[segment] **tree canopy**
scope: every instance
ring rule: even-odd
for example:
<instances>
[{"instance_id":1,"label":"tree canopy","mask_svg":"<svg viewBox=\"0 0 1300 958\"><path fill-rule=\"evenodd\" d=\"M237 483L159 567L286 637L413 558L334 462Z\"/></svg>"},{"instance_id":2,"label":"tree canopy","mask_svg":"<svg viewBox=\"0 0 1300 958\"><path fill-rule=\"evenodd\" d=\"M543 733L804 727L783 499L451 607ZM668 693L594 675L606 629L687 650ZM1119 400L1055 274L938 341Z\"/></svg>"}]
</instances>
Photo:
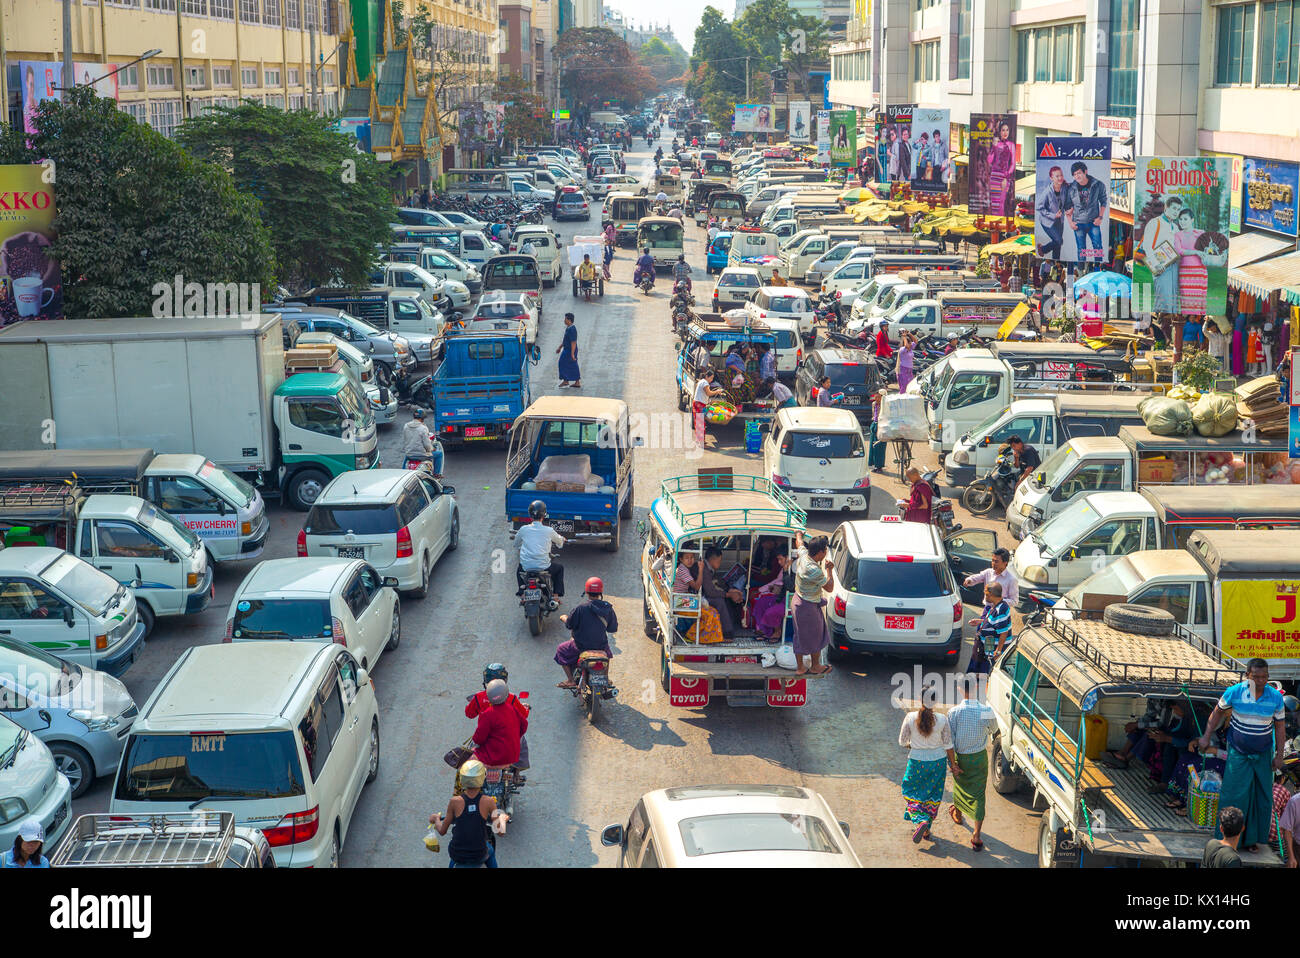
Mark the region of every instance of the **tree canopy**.
<instances>
[{"instance_id":1,"label":"tree canopy","mask_svg":"<svg viewBox=\"0 0 1300 958\"><path fill-rule=\"evenodd\" d=\"M554 55L561 65L561 86L567 100L587 112L600 109L607 101L611 104L634 105L655 89L652 75L637 59L625 41L611 30L604 28L575 28L562 32L554 48Z\"/></svg>"}]
</instances>

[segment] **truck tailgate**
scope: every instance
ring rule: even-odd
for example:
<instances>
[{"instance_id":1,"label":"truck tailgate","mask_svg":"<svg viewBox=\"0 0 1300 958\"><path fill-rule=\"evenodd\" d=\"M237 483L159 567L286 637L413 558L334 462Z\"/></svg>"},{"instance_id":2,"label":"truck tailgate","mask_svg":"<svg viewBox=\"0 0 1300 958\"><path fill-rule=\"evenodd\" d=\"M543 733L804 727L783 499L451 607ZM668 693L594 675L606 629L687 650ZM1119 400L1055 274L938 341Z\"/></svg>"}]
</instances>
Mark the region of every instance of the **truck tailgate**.
<instances>
[{"instance_id":1,"label":"truck tailgate","mask_svg":"<svg viewBox=\"0 0 1300 958\"><path fill-rule=\"evenodd\" d=\"M511 521L527 516L529 503L539 499L546 504L549 519L552 524L557 520L614 521L618 514L617 494L565 492L530 489L508 489L506 495L506 515Z\"/></svg>"},{"instance_id":2,"label":"truck tailgate","mask_svg":"<svg viewBox=\"0 0 1300 958\"><path fill-rule=\"evenodd\" d=\"M512 420L523 410L523 377L506 375L440 382L434 377L434 410L438 422L466 420Z\"/></svg>"}]
</instances>

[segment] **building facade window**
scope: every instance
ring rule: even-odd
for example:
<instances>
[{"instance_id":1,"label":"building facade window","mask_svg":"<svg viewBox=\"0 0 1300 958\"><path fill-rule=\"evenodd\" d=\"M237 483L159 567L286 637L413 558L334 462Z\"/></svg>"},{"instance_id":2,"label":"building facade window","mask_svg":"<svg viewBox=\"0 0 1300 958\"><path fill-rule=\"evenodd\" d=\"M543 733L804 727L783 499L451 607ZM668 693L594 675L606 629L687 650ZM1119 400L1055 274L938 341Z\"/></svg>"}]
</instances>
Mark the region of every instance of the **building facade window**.
<instances>
[{"instance_id":1,"label":"building facade window","mask_svg":"<svg viewBox=\"0 0 1300 958\"><path fill-rule=\"evenodd\" d=\"M144 100L136 100L134 101L119 101L119 107L121 111L131 116L139 123L148 123L148 103Z\"/></svg>"},{"instance_id":2,"label":"building facade window","mask_svg":"<svg viewBox=\"0 0 1300 958\"><path fill-rule=\"evenodd\" d=\"M289 110L302 110L304 107L304 94L295 94L289 96Z\"/></svg>"},{"instance_id":3,"label":"building facade window","mask_svg":"<svg viewBox=\"0 0 1300 958\"><path fill-rule=\"evenodd\" d=\"M931 82L939 79L939 69L938 71L940 42L936 40L920 43L913 45L913 82Z\"/></svg>"},{"instance_id":4,"label":"building facade window","mask_svg":"<svg viewBox=\"0 0 1300 958\"><path fill-rule=\"evenodd\" d=\"M1031 50L1032 30L1018 30L1016 34L1016 63L1015 82L1021 83L1028 82L1030 78L1031 60Z\"/></svg>"},{"instance_id":5,"label":"building facade window","mask_svg":"<svg viewBox=\"0 0 1300 958\"><path fill-rule=\"evenodd\" d=\"M212 70L213 86L228 88L233 86L233 68L229 66L214 66Z\"/></svg>"},{"instance_id":6,"label":"building facade window","mask_svg":"<svg viewBox=\"0 0 1300 958\"><path fill-rule=\"evenodd\" d=\"M1137 83L1138 0L1110 0L1109 52L1108 73L1108 111L1110 115L1136 117Z\"/></svg>"},{"instance_id":7,"label":"building facade window","mask_svg":"<svg viewBox=\"0 0 1300 958\"><path fill-rule=\"evenodd\" d=\"M193 88L200 89L206 87L206 70L202 67L187 67L185 75L187 88Z\"/></svg>"},{"instance_id":8,"label":"building facade window","mask_svg":"<svg viewBox=\"0 0 1300 958\"><path fill-rule=\"evenodd\" d=\"M284 0L284 24L287 29L301 29L300 5L299 0Z\"/></svg>"},{"instance_id":9,"label":"building facade window","mask_svg":"<svg viewBox=\"0 0 1300 958\"><path fill-rule=\"evenodd\" d=\"M331 67L327 67L322 70L322 83L326 86L331 86L335 84L335 70Z\"/></svg>"},{"instance_id":10,"label":"building facade window","mask_svg":"<svg viewBox=\"0 0 1300 958\"><path fill-rule=\"evenodd\" d=\"M139 89L139 66L131 66L120 70L117 75L119 89L130 90L135 90Z\"/></svg>"},{"instance_id":11,"label":"building facade window","mask_svg":"<svg viewBox=\"0 0 1300 958\"><path fill-rule=\"evenodd\" d=\"M299 68L295 67L290 67L287 72L288 78L286 83L290 86L297 86L301 85L301 73Z\"/></svg>"},{"instance_id":12,"label":"building facade window","mask_svg":"<svg viewBox=\"0 0 1300 958\"><path fill-rule=\"evenodd\" d=\"M269 88L272 87L277 87L281 85L281 71L277 68L275 69L266 69L264 72L264 85Z\"/></svg>"},{"instance_id":13,"label":"building facade window","mask_svg":"<svg viewBox=\"0 0 1300 958\"><path fill-rule=\"evenodd\" d=\"M241 69L241 86L255 88L259 86L258 79L258 69L255 67L245 67Z\"/></svg>"},{"instance_id":14,"label":"building facade window","mask_svg":"<svg viewBox=\"0 0 1300 958\"><path fill-rule=\"evenodd\" d=\"M263 14L262 21L265 25L272 26L279 26L281 23L281 17L280 8L281 0L263 0Z\"/></svg>"},{"instance_id":15,"label":"building facade window","mask_svg":"<svg viewBox=\"0 0 1300 958\"><path fill-rule=\"evenodd\" d=\"M147 70L147 81L149 89L175 89L174 66L150 65Z\"/></svg>"},{"instance_id":16,"label":"building facade window","mask_svg":"<svg viewBox=\"0 0 1300 958\"><path fill-rule=\"evenodd\" d=\"M1250 85L1253 80L1253 66L1255 15L1255 4L1243 4L1218 8L1216 64L1216 83L1220 85Z\"/></svg>"},{"instance_id":17,"label":"building facade window","mask_svg":"<svg viewBox=\"0 0 1300 958\"><path fill-rule=\"evenodd\" d=\"M239 0L239 9L241 22L255 24L260 22L260 5L259 0Z\"/></svg>"},{"instance_id":18,"label":"building facade window","mask_svg":"<svg viewBox=\"0 0 1300 958\"><path fill-rule=\"evenodd\" d=\"M308 30L314 30L318 28L320 20L319 15L319 6L320 0L299 0L303 8L303 16L304 28Z\"/></svg>"},{"instance_id":19,"label":"building facade window","mask_svg":"<svg viewBox=\"0 0 1300 958\"><path fill-rule=\"evenodd\" d=\"M154 99L149 102L150 115L149 120L150 125L158 132L164 136L170 138L182 119L181 101L177 99Z\"/></svg>"},{"instance_id":20,"label":"building facade window","mask_svg":"<svg viewBox=\"0 0 1300 958\"><path fill-rule=\"evenodd\" d=\"M234 21L234 0L210 0L210 12L213 19L228 20Z\"/></svg>"},{"instance_id":21,"label":"building facade window","mask_svg":"<svg viewBox=\"0 0 1300 958\"><path fill-rule=\"evenodd\" d=\"M957 33L956 38L957 54L955 79L969 80L971 76L971 49L973 26L972 0L954 0L957 4Z\"/></svg>"},{"instance_id":22,"label":"building facade window","mask_svg":"<svg viewBox=\"0 0 1300 958\"><path fill-rule=\"evenodd\" d=\"M1033 77L1035 82L1049 82L1052 77L1051 71L1052 29L1038 29L1034 31L1034 68Z\"/></svg>"},{"instance_id":23,"label":"building facade window","mask_svg":"<svg viewBox=\"0 0 1300 958\"><path fill-rule=\"evenodd\" d=\"M1053 51L1054 65L1053 78L1055 82L1074 82L1074 28L1072 24L1053 28Z\"/></svg>"},{"instance_id":24,"label":"building facade window","mask_svg":"<svg viewBox=\"0 0 1300 958\"><path fill-rule=\"evenodd\" d=\"M268 94L265 98L265 106L272 107L282 110L284 109L285 97L280 94Z\"/></svg>"},{"instance_id":25,"label":"building facade window","mask_svg":"<svg viewBox=\"0 0 1300 958\"><path fill-rule=\"evenodd\" d=\"M184 14L198 16L207 16L208 12L208 4L207 0L181 0L181 12Z\"/></svg>"},{"instance_id":26,"label":"building facade window","mask_svg":"<svg viewBox=\"0 0 1300 958\"><path fill-rule=\"evenodd\" d=\"M1259 68L1259 81L1261 85L1297 85L1300 81L1300 0L1281 0L1261 4L1260 28L1261 44Z\"/></svg>"},{"instance_id":27,"label":"building facade window","mask_svg":"<svg viewBox=\"0 0 1300 958\"><path fill-rule=\"evenodd\" d=\"M176 13L176 0L145 0L145 9L151 11Z\"/></svg>"}]
</instances>

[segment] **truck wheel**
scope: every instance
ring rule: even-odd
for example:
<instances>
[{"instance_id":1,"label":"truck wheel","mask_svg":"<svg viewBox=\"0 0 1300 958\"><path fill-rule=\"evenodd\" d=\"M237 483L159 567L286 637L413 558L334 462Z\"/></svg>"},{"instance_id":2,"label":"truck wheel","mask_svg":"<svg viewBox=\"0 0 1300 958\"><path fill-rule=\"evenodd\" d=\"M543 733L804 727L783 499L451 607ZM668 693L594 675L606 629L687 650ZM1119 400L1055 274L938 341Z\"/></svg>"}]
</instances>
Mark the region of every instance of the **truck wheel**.
<instances>
[{"instance_id":1,"label":"truck wheel","mask_svg":"<svg viewBox=\"0 0 1300 958\"><path fill-rule=\"evenodd\" d=\"M1175 620L1171 613L1162 609L1129 603L1115 603L1105 607L1103 611L1103 622L1109 627L1115 630L1132 634L1154 636L1166 636L1173 632Z\"/></svg>"},{"instance_id":2,"label":"truck wheel","mask_svg":"<svg viewBox=\"0 0 1300 958\"><path fill-rule=\"evenodd\" d=\"M666 641L662 644L661 655L661 669L660 682L662 690L667 694L670 690L670 682L668 656L668 644Z\"/></svg>"},{"instance_id":3,"label":"truck wheel","mask_svg":"<svg viewBox=\"0 0 1300 958\"><path fill-rule=\"evenodd\" d=\"M689 405L685 393L682 393L679 389L678 402L678 410L684 412L689 409Z\"/></svg>"},{"instance_id":4,"label":"truck wheel","mask_svg":"<svg viewBox=\"0 0 1300 958\"><path fill-rule=\"evenodd\" d=\"M431 573L431 569L427 553L421 557L420 576L420 582L419 586L409 592L411 596L418 599L423 599L428 596Z\"/></svg>"},{"instance_id":5,"label":"truck wheel","mask_svg":"<svg viewBox=\"0 0 1300 958\"><path fill-rule=\"evenodd\" d=\"M1057 862L1056 846L1056 833L1050 828L1050 816L1048 812L1044 812L1040 820L1038 847L1038 864L1040 868L1053 868L1064 867Z\"/></svg>"},{"instance_id":6,"label":"truck wheel","mask_svg":"<svg viewBox=\"0 0 1300 958\"><path fill-rule=\"evenodd\" d=\"M322 471L309 469L297 474L291 482L289 490L289 497L291 505L299 511L308 511L317 499L329 481L329 477Z\"/></svg>"},{"instance_id":7,"label":"truck wheel","mask_svg":"<svg viewBox=\"0 0 1300 958\"><path fill-rule=\"evenodd\" d=\"M156 619L153 611L147 603L137 601L137 615L145 630L142 638L147 639L152 635Z\"/></svg>"},{"instance_id":8,"label":"truck wheel","mask_svg":"<svg viewBox=\"0 0 1300 958\"><path fill-rule=\"evenodd\" d=\"M578 284L576 278L573 278L571 285L571 292L572 296L576 298L578 295Z\"/></svg>"},{"instance_id":9,"label":"truck wheel","mask_svg":"<svg viewBox=\"0 0 1300 958\"><path fill-rule=\"evenodd\" d=\"M1000 741L996 741L993 748L991 767L991 776L994 789L998 794L1008 795L1013 794L1021 788L1022 779L1012 768L1001 748Z\"/></svg>"},{"instance_id":10,"label":"truck wheel","mask_svg":"<svg viewBox=\"0 0 1300 958\"><path fill-rule=\"evenodd\" d=\"M457 512L453 514L452 524L447 547L447 551L455 551L459 545L459 535L460 531L459 522L459 514Z\"/></svg>"},{"instance_id":11,"label":"truck wheel","mask_svg":"<svg viewBox=\"0 0 1300 958\"><path fill-rule=\"evenodd\" d=\"M633 516L633 509L634 487L630 482L626 499L620 510L620 517L624 519L631 519Z\"/></svg>"},{"instance_id":12,"label":"truck wheel","mask_svg":"<svg viewBox=\"0 0 1300 958\"><path fill-rule=\"evenodd\" d=\"M647 598L643 596L643 629L646 637L655 640L659 638L659 632L658 627L650 611Z\"/></svg>"},{"instance_id":13,"label":"truck wheel","mask_svg":"<svg viewBox=\"0 0 1300 958\"><path fill-rule=\"evenodd\" d=\"M613 529L610 540L605 545L605 551L613 553L618 551L620 542L621 530L621 523L615 522L613 525Z\"/></svg>"}]
</instances>

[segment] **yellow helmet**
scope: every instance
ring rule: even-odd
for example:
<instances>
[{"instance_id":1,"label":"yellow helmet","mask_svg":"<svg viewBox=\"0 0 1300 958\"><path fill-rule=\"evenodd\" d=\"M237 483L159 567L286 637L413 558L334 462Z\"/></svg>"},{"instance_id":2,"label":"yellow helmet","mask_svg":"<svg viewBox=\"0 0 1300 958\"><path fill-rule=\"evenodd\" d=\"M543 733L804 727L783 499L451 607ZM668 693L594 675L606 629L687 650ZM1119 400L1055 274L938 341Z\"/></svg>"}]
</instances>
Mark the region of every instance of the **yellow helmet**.
<instances>
[{"instance_id":1,"label":"yellow helmet","mask_svg":"<svg viewBox=\"0 0 1300 958\"><path fill-rule=\"evenodd\" d=\"M475 788L480 787L484 784L486 777L486 768L482 762L475 759L471 759L463 764L459 770L460 779L463 787Z\"/></svg>"}]
</instances>

